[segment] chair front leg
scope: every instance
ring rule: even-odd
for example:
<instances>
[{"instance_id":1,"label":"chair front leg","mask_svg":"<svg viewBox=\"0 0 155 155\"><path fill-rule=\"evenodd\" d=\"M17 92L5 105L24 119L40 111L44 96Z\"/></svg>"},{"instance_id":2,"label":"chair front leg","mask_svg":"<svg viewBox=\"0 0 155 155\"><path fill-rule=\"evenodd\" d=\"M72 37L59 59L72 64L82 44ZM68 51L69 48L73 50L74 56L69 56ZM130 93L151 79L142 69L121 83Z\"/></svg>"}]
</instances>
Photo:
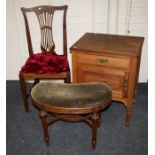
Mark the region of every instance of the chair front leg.
<instances>
[{"instance_id":1,"label":"chair front leg","mask_svg":"<svg viewBox=\"0 0 155 155\"><path fill-rule=\"evenodd\" d=\"M29 112L28 102L28 98L26 86L26 82L24 78L20 73L19 75L20 87L23 100L26 113L27 112Z\"/></svg>"}]
</instances>

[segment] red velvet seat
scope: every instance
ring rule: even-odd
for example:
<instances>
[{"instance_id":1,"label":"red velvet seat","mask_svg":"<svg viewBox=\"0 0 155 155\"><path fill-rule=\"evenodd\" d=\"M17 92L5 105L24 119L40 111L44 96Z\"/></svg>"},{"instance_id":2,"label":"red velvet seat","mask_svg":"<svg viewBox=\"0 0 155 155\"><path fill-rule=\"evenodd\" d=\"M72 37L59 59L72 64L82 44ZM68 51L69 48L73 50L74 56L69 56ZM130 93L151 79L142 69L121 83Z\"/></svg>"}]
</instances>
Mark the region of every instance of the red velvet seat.
<instances>
[{"instance_id":1,"label":"red velvet seat","mask_svg":"<svg viewBox=\"0 0 155 155\"><path fill-rule=\"evenodd\" d=\"M36 53L38 54L34 54L28 58L25 64L21 69L20 71L21 75L23 73L31 73L42 74L59 73L69 71L69 67L67 57L64 55L58 55L50 53Z\"/></svg>"}]
</instances>

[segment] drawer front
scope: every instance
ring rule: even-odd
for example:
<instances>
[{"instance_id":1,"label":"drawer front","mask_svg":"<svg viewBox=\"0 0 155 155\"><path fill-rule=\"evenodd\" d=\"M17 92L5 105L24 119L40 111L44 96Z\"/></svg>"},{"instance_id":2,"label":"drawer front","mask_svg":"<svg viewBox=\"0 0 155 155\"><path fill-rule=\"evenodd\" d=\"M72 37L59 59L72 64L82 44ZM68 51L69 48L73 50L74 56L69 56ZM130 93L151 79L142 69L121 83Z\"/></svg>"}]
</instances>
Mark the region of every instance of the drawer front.
<instances>
[{"instance_id":1,"label":"drawer front","mask_svg":"<svg viewBox=\"0 0 155 155\"><path fill-rule=\"evenodd\" d=\"M113 96L114 97L121 97L119 98L126 97L127 95L127 89L126 82L128 78L128 73L122 70L110 68L109 67L105 68L98 66L84 65L86 66L79 65L78 68L78 83L89 82L102 82L107 84L112 88Z\"/></svg>"},{"instance_id":2,"label":"drawer front","mask_svg":"<svg viewBox=\"0 0 155 155\"><path fill-rule=\"evenodd\" d=\"M79 55L78 53L78 63L85 63L93 65L104 66L119 68L125 69L129 69L130 63L130 58L126 57L121 58L121 57L104 56L98 55L92 55L80 53Z\"/></svg>"}]
</instances>

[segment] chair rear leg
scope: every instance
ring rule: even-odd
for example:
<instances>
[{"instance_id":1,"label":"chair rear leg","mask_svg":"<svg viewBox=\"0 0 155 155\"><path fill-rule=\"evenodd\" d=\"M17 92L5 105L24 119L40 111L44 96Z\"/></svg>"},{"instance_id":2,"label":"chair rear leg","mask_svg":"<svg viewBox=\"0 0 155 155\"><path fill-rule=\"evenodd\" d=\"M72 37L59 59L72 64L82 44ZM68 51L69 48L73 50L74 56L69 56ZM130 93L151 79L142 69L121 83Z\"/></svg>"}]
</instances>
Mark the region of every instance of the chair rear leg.
<instances>
[{"instance_id":1,"label":"chair rear leg","mask_svg":"<svg viewBox=\"0 0 155 155\"><path fill-rule=\"evenodd\" d=\"M29 89L29 94L30 94L33 87L41 81L38 79L34 79L34 81L32 85L30 91Z\"/></svg>"},{"instance_id":2,"label":"chair rear leg","mask_svg":"<svg viewBox=\"0 0 155 155\"><path fill-rule=\"evenodd\" d=\"M22 96L24 104L25 110L27 112L29 112L28 102L28 98L26 86L26 82L23 76L21 74L19 75L20 87Z\"/></svg>"},{"instance_id":3,"label":"chair rear leg","mask_svg":"<svg viewBox=\"0 0 155 155\"><path fill-rule=\"evenodd\" d=\"M39 79L35 79L33 85L34 86L40 82L40 80Z\"/></svg>"},{"instance_id":4,"label":"chair rear leg","mask_svg":"<svg viewBox=\"0 0 155 155\"><path fill-rule=\"evenodd\" d=\"M71 80L70 71L65 79L65 83L71 83Z\"/></svg>"}]
</instances>

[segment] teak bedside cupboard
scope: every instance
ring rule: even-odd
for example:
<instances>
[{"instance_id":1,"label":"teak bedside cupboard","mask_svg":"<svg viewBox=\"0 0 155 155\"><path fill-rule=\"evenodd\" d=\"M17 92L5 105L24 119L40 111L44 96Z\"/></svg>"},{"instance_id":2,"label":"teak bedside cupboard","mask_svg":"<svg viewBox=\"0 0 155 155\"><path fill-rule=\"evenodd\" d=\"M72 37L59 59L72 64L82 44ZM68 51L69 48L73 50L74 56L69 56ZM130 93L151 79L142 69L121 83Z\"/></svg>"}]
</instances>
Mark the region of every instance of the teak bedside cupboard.
<instances>
[{"instance_id":1,"label":"teak bedside cupboard","mask_svg":"<svg viewBox=\"0 0 155 155\"><path fill-rule=\"evenodd\" d=\"M131 112L135 99L138 81L138 78L140 63L142 46L144 39L143 37L124 36L118 35L99 34L91 33L87 33L79 39L71 48L72 58L72 73L73 83L96 82L100 82L107 83L112 89L112 99L124 103L127 109L126 114L126 119L125 123L127 127L130 122L131 116Z\"/></svg>"}]
</instances>

